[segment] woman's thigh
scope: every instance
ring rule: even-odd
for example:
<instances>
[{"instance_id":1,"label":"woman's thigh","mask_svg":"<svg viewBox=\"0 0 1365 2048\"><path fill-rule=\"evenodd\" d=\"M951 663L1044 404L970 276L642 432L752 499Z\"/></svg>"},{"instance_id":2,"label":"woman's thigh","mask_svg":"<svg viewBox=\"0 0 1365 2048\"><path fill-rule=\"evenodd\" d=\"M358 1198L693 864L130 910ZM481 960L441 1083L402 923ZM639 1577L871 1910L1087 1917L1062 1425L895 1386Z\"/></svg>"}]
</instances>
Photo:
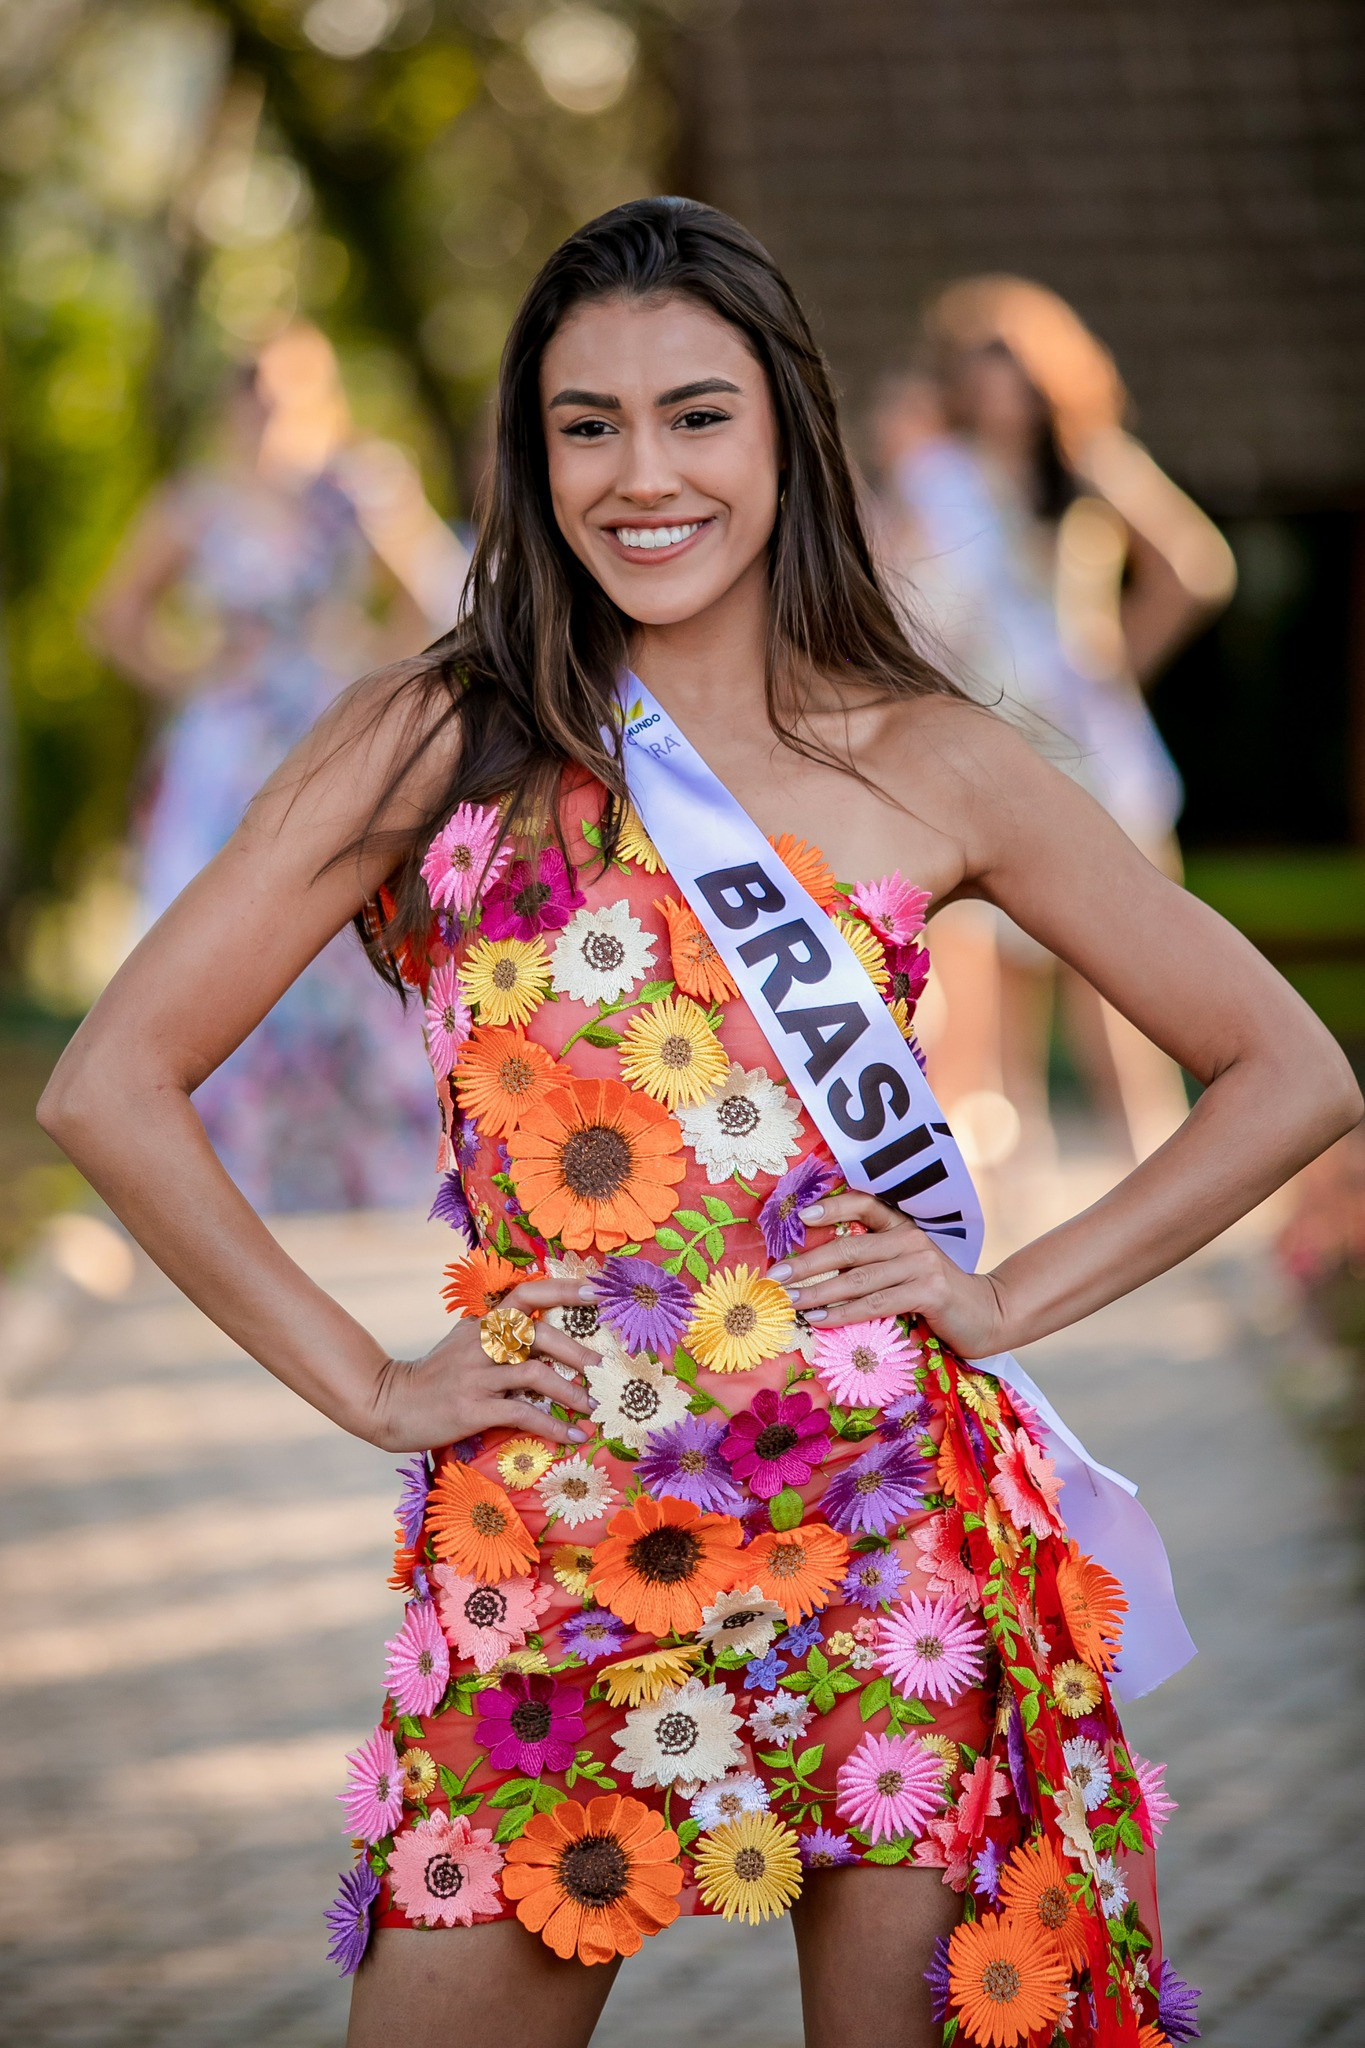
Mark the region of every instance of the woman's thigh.
<instances>
[{"instance_id":1,"label":"woman's thigh","mask_svg":"<svg viewBox=\"0 0 1365 2048\"><path fill-rule=\"evenodd\" d=\"M941 2031L932 2021L930 1995L923 1973L930 1963L936 1937L950 1932L960 1917L961 1901L935 1871L865 1865L809 1873L793 1915L799 1961L806 2048L934 2048Z\"/></svg>"},{"instance_id":2,"label":"woman's thigh","mask_svg":"<svg viewBox=\"0 0 1365 2048\"><path fill-rule=\"evenodd\" d=\"M586 2048L614 1980L618 1964L587 1966L577 1961L563 1962L536 1936L512 1919L465 1928L434 1930L380 1929L354 1981L347 2048Z\"/></svg>"}]
</instances>

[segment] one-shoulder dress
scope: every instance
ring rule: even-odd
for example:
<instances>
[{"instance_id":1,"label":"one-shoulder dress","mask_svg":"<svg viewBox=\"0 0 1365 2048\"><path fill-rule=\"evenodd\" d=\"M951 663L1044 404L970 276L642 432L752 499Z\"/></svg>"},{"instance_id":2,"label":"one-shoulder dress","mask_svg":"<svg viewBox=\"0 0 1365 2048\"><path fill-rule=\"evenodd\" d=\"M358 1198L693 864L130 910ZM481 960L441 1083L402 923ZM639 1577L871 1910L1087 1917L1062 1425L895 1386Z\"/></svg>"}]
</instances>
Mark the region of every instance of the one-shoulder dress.
<instances>
[{"instance_id":1,"label":"one-shoulder dress","mask_svg":"<svg viewBox=\"0 0 1365 2048\"><path fill-rule=\"evenodd\" d=\"M591 1963L633 1953L683 1912L759 1921L786 1911L815 1874L862 1862L932 1871L961 1897L961 1919L926 1973L946 2038L982 2044L1141 2044L1194 2039L1196 1994L1159 1955L1153 1847L1171 1807L1161 1769L1126 1746L1108 1684L1121 1652L1123 1589L1067 1537L1056 1478L1028 1410L993 1378L964 1366L920 1320L882 1318L824 1332L807 1323L768 1269L831 1233L802 1214L842 1185L836 1165L723 964L633 813L604 865L601 786L571 773L561 789L563 851L499 845L496 808L464 805L434 839L424 865L434 920L423 958L404 962L420 1000L445 1130L435 1213L457 1233L444 1296L453 1315L481 1317L536 1273L592 1278L597 1300L548 1314L597 1355L586 1381L596 1404L581 1447L502 1429L406 1462L393 1582L407 1603L388 1650L386 1707L374 1735L352 1755L345 1805L357 1856L328 1915L334 1960L353 1971L376 1926L446 1928L514 1916L561 1955ZM913 1011L927 973L923 893L897 875L842 885L814 845L786 838L777 851L843 931L913 1048Z\"/></svg>"}]
</instances>

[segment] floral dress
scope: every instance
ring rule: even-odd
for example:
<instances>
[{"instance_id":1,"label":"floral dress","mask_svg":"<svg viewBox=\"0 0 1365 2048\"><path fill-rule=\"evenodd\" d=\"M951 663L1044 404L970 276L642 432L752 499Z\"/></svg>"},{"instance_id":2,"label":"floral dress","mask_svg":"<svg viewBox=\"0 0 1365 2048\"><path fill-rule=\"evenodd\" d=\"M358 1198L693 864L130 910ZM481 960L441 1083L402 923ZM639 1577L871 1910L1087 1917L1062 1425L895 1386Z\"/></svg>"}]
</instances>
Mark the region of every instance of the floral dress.
<instances>
[{"instance_id":1,"label":"floral dress","mask_svg":"<svg viewBox=\"0 0 1365 2048\"><path fill-rule=\"evenodd\" d=\"M496 811L464 806L436 838L424 866L436 920L418 981L446 1135L447 1173L434 1206L463 1239L444 1292L452 1313L480 1317L533 1273L591 1278L597 1300L548 1314L597 1356L586 1377L596 1404L581 1448L500 1430L407 1462L394 1578L408 1605L388 1649L388 1698L379 1728L351 1758L346 1806L358 1856L329 1915L335 1960L354 1970L375 1926L448 1927L515 1916L560 1955L591 1963L633 1953L683 1912L759 1921L787 1911L813 1873L861 1862L932 1870L961 1897L962 1920L928 1972L945 2039L1000 2045L1183 2042L1195 2037L1194 1993L1159 1956L1152 1849L1171 1807L1160 1769L1125 1746L1109 1691L1126 1604L1118 1583L1067 1539L1056 1479L1029 1412L992 1378L968 1369L920 1321L884 1318L824 1332L805 1323L767 1268L830 1233L802 1214L841 1184L837 1168L721 961L634 816L604 872L599 785L566 777L561 819L569 857L497 847ZM921 938L927 896L898 877L844 888L814 847L784 838L777 850L842 929L908 1038L929 966Z\"/></svg>"}]
</instances>

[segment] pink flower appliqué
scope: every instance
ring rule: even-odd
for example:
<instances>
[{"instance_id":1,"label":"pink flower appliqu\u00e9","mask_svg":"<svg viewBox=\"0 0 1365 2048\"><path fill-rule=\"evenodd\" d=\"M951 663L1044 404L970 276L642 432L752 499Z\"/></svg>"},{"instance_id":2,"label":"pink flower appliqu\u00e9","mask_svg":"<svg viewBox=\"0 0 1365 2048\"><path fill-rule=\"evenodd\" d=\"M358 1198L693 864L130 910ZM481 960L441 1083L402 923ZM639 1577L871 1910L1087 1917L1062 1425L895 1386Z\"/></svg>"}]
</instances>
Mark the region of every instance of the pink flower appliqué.
<instances>
[{"instance_id":1,"label":"pink flower appliqu\u00e9","mask_svg":"<svg viewBox=\"0 0 1365 2048\"><path fill-rule=\"evenodd\" d=\"M888 945L904 946L924 929L926 911L931 899L931 891L913 887L896 870L880 880L856 884L851 895L854 905L876 934Z\"/></svg>"},{"instance_id":2,"label":"pink flower appliqu\u00e9","mask_svg":"<svg viewBox=\"0 0 1365 2048\"><path fill-rule=\"evenodd\" d=\"M449 1649L432 1600L425 1599L409 1602L401 1629L387 1644L386 1679L399 1715L420 1716L431 1713L444 1694L449 1680L450 1664Z\"/></svg>"},{"instance_id":3,"label":"pink flower appliqu\u00e9","mask_svg":"<svg viewBox=\"0 0 1365 2048\"><path fill-rule=\"evenodd\" d=\"M517 859L495 889L486 892L482 928L484 936L494 939L512 938L529 940L546 931L563 930L574 911L586 901L559 848L551 845L540 852L534 873L528 861Z\"/></svg>"},{"instance_id":4,"label":"pink flower appliqu\u00e9","mask_svg":"<svg viewBox=\"0 0 1365 2048\"><path fill-rule=\"evenodd\" d=\"M804 1388L785 1396L765 1387L755 1394L750 1408L735 1414L719 1449L737 1478L747 1480L751 1493L760 1500L771 1500L785 1488L805 1486L830 1448L828 1412L816 1408Z\"/></svg>"},{"instance_id":5,"label":"pink flower appliqu\u00e9","mask_svg":"<svg viewBox=\"0 0 1365 2048\"><path fill-rule=\"evenodd\" d=\"M982 1683L985 1640L981 1626L968 1618L964 1602L954 1593L927 1600L913 1593L878 1624L877 1663L902 1695L954 1704L966 1690Z\"/></svg>"},{"instance_id":6,"label":"pink flower appliqu\u00e9","mask_svg":"<svg viewBox=\"0 0 1365 2048\"><path fill-rule=\"evenodd\" d=\"M920 1554L919 1563L928 1578L928 1589L933 1595L956 1594L974 1609L981 1605L981 1595L969 1559L963 1509L952 1506L910 1532Z\"/></svg>"},{"instance_id":7,"label":"pink flower appliqu\u00e9","mask_svg":"<svg viewBox=\"0 0 1365 2048\"><path fill-rule=\"evenodd\" d=\"M450 910L463 914L472 907L481 888L489 889L512 859L512 847L505 841L494 854L499 819L493 806L460 805L431 843L420 869L434 908Z\"/></svg>"},{"instance_id":8,"label":"pink flower appliqu\u00e9","mask_svg":"<svg viewBox=\"0 0 1365 2048\"><path fill-rule=\"evenodd\" d=\"M1130 1751L1133 1770L1141 1793L1143 1810L1150 1826L1153 1840L1159 1839L1170 1816L1178 1807L1165 1788L1165 1762L1153 1762L1143 1758L1134 1751Z\"/></svg>"},{"instance_id":9,"label":"pink flower appliqu\u00e9","mask_svg":"<svg viewBox=\"0 0 1365 2048\"><path fill-rule=\"evenodd\" d=\"M458 1656L473 1659L478 1672L486 1672L511 1649L522 1647L544 1608L554 1598L554 1589L528 1576L488 1584L458 1574L447 1564L437 1564L431 1574L438 1588L436 1596L442 1625Z\"/></svg>"},{"instance_id":10,"label":"pink flower appliqu\u00e9","mask_svg":"<svg viewBox=\"0 0 1365 2048\"><path fill-rule=\"evenodd\" d=\"M472 1829L468 1816L451 1817L439 1809L397 1837L388 1861L388 1875L394 1901L408 1918L426 1926L469 1926L476 1920L496 1917L501 1909L497 1874L504 1862L502 1850L493 1844L493 1830Z\"/></svg>"},{"instance_id":11,"label":"pink flower appliqu\u00e9","mask_svg":"<svg viewBox=\"0 0 1365 2048\"><path fill-rule=\"evenodd\" d=\"M894 1318L881 1318L816 1333L813 1350L815 1369L836 1400L851 1407L878 1408L914 1390L914 1369L921 1356L920 1348L907 1339Z\"/></svg>"},{"instance_id":12,"label":"pink flower appliqu\u00e9","mask_svg":"<svg viewBox=\"0 0 1365 2048\"><path fill-rule=\"evenodd\" d=\"M943 1796L943 1761L924 1748L916 1735L878 1735L868 1734L836 1773L838 1816L861 1830L873 1844L922 1830L931 1815L941 1807Z\"/></svg>"},{"instance_id":13,"label":"pink flower appliqu\u00e9","mask_svg":"<svg viewBox=\"0 0 1365 2048\"><path fill-rule=\"evenodd\" d=\"M431 977L424 1014L428 1055L433 1071L439 1079L450 1074L460 1050L471 1031L472 1017L459 992L455 962L448 961L434 971Z\"/></svg>"},{"instance_id":14,"label":"pink flower appliqu\u00e9","mask_svg":"<svg viewBox=\"0 0 1365 2048\"><path fill-rule=\"evenodd\" d=\"M1017 1529L1040 1537L1065 1533L1065 1523L1056 1506L1062 1483L1056 1475L1054 1465L1032 1441L1023 1428L1005 1434L1005 1447L995 1454L996 1474L989 1481L990 1489Z\"/></svg>"},{"instance_id":15,"label":"pink flower appliqu\u00e9","mask_svg":"<svg viewBox=\"0 0 1365 2048\"><path fill-rule=\"evenodd\" d=\"M400 1825L403 1812L403 1775L392 1734L381 1726L358 1748L347 1755L348 1781L346 1792L339 1794L351 1833L368 1844L376 1842Z\"/></svg>"}]
</instances>

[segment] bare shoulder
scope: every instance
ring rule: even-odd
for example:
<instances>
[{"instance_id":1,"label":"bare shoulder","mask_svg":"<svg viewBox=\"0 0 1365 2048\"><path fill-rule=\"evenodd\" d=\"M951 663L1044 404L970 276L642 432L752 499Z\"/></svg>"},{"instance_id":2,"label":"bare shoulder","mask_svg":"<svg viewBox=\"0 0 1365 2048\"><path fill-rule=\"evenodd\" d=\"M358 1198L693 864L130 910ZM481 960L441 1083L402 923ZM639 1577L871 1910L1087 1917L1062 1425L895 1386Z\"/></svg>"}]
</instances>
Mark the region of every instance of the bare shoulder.
<instances>
[{"instance_id":1,"label":"bare shoulder","mask_svg":"<svg viewBox=\"0 0 1365 2048\"><path fill-rule=\"evenodd\" d=\"M958 696L934 694L895 702L879 714L874 738L875 772L895 797L933 829L946 834L962 849L964 877L988 863L989 853L1027 810L1072 787L1015 726L991 710Z\"/></svg>"}]
</instances>

